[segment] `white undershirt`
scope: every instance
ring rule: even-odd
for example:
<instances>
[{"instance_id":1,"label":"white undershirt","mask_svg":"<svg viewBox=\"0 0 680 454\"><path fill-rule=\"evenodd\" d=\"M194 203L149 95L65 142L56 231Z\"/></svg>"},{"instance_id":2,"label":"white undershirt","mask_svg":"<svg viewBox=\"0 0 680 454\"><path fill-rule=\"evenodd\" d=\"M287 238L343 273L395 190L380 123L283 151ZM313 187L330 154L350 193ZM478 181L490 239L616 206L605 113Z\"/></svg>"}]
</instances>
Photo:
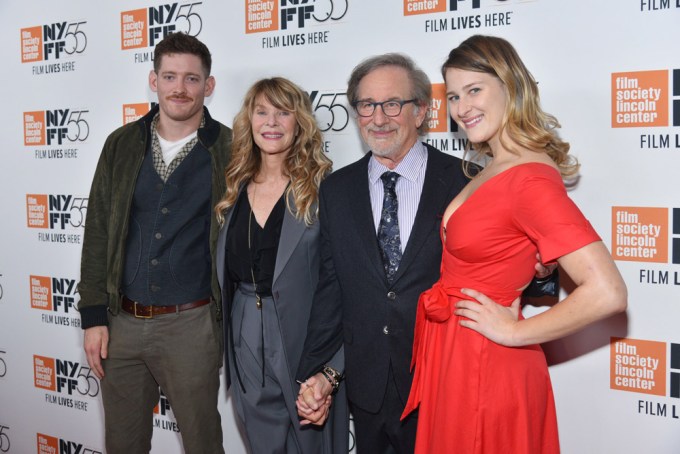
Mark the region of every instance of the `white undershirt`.
<instances>
[{"instance_id":1,"label":"white undershirt","mask_svg":"<svg viewBox=\"0 0 680 454\"><path fill-rule=\"evenodd\" d=\"M193 133L177 141L169 141L164 139L159 135L157 135L162 152L164 161L166 165L170 164L185 145L192 139L197 136L197 131L194 131Z\"/></svg>"}]
</instances>

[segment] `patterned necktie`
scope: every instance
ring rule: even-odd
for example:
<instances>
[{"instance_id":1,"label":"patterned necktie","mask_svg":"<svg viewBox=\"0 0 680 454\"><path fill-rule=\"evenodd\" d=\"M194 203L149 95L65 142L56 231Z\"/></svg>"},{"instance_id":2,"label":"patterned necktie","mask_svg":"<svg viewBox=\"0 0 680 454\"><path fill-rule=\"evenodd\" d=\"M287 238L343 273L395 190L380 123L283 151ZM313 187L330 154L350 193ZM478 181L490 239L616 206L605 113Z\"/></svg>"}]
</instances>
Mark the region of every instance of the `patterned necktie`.
<instances>
[{"instance_id":1,"label":"patterned necktie","mask_svg":"<svg viewBox=\"0 0 680 454\"><path fill-rule=\"evenodd\" d=\"M398 202L395 189L396 183L400 176L397 172L388 172L381 174L384 188L384 196L380 222L378 228L377 237L379 245L387 279L391 282L398 269L400 261L402 257L399 228L398 219Z\"/></svg>"}]
</instances>

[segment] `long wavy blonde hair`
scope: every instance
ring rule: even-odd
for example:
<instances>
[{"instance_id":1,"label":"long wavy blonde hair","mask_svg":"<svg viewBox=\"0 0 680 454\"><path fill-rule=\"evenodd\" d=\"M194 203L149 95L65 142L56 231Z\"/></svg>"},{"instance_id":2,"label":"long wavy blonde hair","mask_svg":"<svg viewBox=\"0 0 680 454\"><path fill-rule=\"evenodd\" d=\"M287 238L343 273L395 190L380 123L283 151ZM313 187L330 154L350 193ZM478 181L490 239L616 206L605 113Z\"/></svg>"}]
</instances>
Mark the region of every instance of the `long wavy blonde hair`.
<instances>
[{"instance_id":1,"label":"long wavy blonde hair","mask_svg":"<svg viewBox=\"0 0 680 454\"><path fill-rule=\"evenodd\" d=\"M558 137L555 131L560 125L556 118L541 109L537 83L523 63L512 45L504 39L490 36L474 35L452 50L442 67L442 74L445 79L447 69L456 69L486 73L496 77L504 84L507 94L506 108L500 131L501 144L513 153L513 147L503 142L504 132L515 144L534 151L547 153L557 165L563 178L569 178L578 174L579 164L575 157L569 155L570 145ZM491 151L488 142L472 144L476 152L489 156Z\"/></svg>"},{"instance_id":2,"label":"long wavy blonde hair","mask_svg":"<svg viewBox=\"0 0 680 454\"><path fill-rule=\"evenodd\" d=\"M318 216L318 191L320 183L331 170L332 161L324 154L322 136L312 112L310 97L290 80L280 77L259 80L246 93L241 109L234 119L232 147L230 162L225 171L226 185L226 193L214 209L221 225L224 221L224 215L236 202L240 189L258 174L261 164L261 153L253 138L251 126L252 117L258 97L262 96L276 108L294 113L299 131L295 138L284 164L284 172L291 180L285 194L287 209L298 219L303 219L307 225L311 225ZM295 209L291 207L289 201L291 193Z\"/></svg>"}]
</instances>

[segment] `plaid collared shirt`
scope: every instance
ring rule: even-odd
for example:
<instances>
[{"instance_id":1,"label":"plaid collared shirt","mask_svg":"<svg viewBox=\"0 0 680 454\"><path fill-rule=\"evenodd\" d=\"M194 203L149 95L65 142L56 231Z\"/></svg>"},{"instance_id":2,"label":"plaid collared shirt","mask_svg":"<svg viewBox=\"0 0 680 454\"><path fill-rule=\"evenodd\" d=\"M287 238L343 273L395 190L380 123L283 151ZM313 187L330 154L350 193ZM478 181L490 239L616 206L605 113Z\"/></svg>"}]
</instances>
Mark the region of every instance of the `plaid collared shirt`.
<instances>
[{"instance_id":1,"label":"plaid collared shirt","mask_svg":"<svg viewBox=\"0 0 680 454\"><path fill-rule=\"evenodd\" d=\"M154 168L165 183L172 173L180 164L198 142L198 135L185 144L169 165L165 163L157 132L157 124L159 120L159 114L156 114L151 124L151 131L152 143L151 141ZM205 117L202 117L199 129L205 126Z\"/></svg>"}]
</instances>

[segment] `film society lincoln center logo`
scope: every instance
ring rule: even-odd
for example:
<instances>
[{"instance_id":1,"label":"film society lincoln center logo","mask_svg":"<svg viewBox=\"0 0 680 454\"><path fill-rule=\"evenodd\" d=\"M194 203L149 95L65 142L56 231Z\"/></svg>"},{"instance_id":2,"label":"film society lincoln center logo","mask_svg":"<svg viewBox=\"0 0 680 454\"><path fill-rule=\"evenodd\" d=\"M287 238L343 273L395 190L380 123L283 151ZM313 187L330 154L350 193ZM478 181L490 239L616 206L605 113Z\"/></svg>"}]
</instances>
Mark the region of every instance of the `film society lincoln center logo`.
<instances>
[{"instance_id":1,"label":"film society lincoln center logo","mask_svg":"<svg viewBox=\"0 0 680 454\"><path fill-rule=\"evenodd\" d=\"M615 260L645 262L668 263L668 236L669 212L668 208L656 207L628 207L614 206L612 210L612 255ZM677 250L680 254L680 246Z\"/></svg>"},{"instance_id":2,"label":"film society lincoln center logo","mask_svg":"<svg viewBox=\"0 0 680 454\"><path fill-rule=\"evenodd\" d=\"M611 252L614 259L620 261L680 264L680 208L651 207L612 206L612 245ZM680 273L676 271L674 285L680 285ZM662 276L668 276L668 272L663 272Z\"/></svg>"},{"instance_id":3,"label":"film society lincoln center logo","mask_svg":"<svg viewBox=\"0 0 680 454\"><path fill-rule=\"evenodd\" d=\"M432 85L432 100L429 109L429 136L424 140L429 144L434 147L446 152L457 153L461 155L465 152L469 141L463 134L459 134L457 123L450 118L446 93L446 88L444 83L436 83Z\"/></svg>"},{"instance_id":4,"label":"film society lincoln center logo","mask_svg":"<svg viewBox=\"0 0 680 454\"><path fill-rule=\"evenodd\" d=\"M458 129L456 123L450 119L447 103L446 88L444 83L436 83L432 85L432 99L429 111L429 128L430 132L437 133L456 132Z\"/></svg>"},{"instance_id":5,"label":"film society lincoln center logo","mask_svg":"<svg viewBox=\"0 0 680 454\"><path fill-rule=\"evenodd\" d=\"M137 103L123 104L123 125L133 122L137 120L145 115L154 107L156 103Z\"/></svg>"},{"instance_id":6,"label":"film society lincoln center logo","mask_svg":"<svg viewBox=\"0 0 680 454\"><path fill-rule=\"evenodd\" d=\"M680 399L680 344L670 343L648 340L612 337L610 344L610 388L614 390L638 393ZM666 405L666 403L643 400L638 400L637 407L637 412L643 414L669 417L675 419L680 419L680 412L676 404Z\"/></svg>"},{"instance_id":7,"label":"film society lincoln center logo","mask_svg":"<svg viewBox=\"0 0 680 454\"><path fill-rule=\"evenodd\" d=\"M680 126L680 68L671 70L657 70L611 73L611 102L612 116L611 120L612 128L627 128ZM680 139L677 133L674 139L668 134L650 135L646 134L641 136L640 143L641 148L676 148L680 148Z\"/></svg>"}]
</instances>

